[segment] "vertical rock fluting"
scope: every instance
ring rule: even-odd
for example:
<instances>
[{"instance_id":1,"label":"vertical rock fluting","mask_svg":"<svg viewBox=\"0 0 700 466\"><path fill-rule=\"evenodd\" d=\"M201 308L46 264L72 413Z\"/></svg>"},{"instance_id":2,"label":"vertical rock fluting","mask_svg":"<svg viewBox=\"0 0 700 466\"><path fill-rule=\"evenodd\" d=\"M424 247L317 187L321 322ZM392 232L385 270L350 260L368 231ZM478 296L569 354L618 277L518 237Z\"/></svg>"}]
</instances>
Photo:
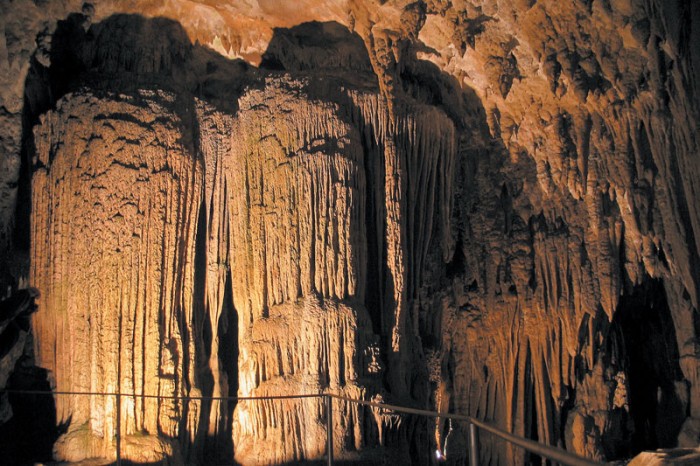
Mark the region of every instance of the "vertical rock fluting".
<instances>
[{"instance_id":1,"label":"vertical rock fluting","mask_svg":"<svg viewBox=\"0 0 700 466\"><path fill-rule=\"evenodd\" d=\"M38 364L51 369L56 391L98 392L166 396L162 399L123 396L121 402L121 429L124 458L152 461L173 454L171 441L193 433L187 419L197 415L195 403L186 404L172 397L196 393L194 377L195 342L192 329L194 240L202 183L202 164L194 155L190 136L183 132L184 126L174 95L158 91L142 91L132 96L109 94L99 97L86 93L69 94L58 103L56 110L47 113L35 130L37 145L37 169L33 176L32 281L41 289L40 312L34 320ZM55 445L56 458L70 460L115 455L116 399L112 396L56 396L58 423L69 423L68 431Z\"/></svg>"},{"instance_id":2,"label":"vertical rock fluting","mask_svg":"<svg viewBox=\"0 0 700 466\"><path fill-rule=\"evenodd\" d=\"M416 362L417 316L409 316L411 295L416 292L433 235L449 253L453 166L456 155L454 124L438 109L407 100L390 110L383 97L368 91L331 92L337 84L313 78L297 79L288 74L270 75L260 89L252 87L243 93L234 116L203 103L199 107L200 144L206 159L207 218L228 218L230 250L210 250L208 272L216 290L226 281L221 271L230 267L234 306L239 328L238 392L240 396L288 395L329 391L361 398L370 396L381 386L372 374L380 374L376 339L383 341L393 363L389 372L391 397L414 403L412 390L422 391L409 366ZM236 458L243 462L269 462L318 457L324 453L324 411L319 399L238 402L235 409L233 431ZM358 448L363 444L363 410L344 404L338 410L335 429L339 451ZM284 58L289 69L302 62L306 70L311 62L304 51L291 49ZM219 244L212 232L224 232L215 222L208 230L214 245ZM209 307L210 316L220 316L219 301ZM380 296L380 300L367 300L367 287ZM218 365L213 343L210 368ZM376 270L368 272L368 254L375 256L371 262Z\"/></svg>"},{"instance_id":3,"label":"vertical rock fluting","mask_svg":"<svg viewBox=\"0 0 700 466\"><path fill-rule=\"evenodd\" d=\"M212 397L222 397L230 395L230 384L238 385L237 380L230 380L222 360L221 340L228 327L234 324L228 320L237 316L226 314L226 285L230 282L229 237L229 214L227 205L224 161L231 150L232 124L232 117L229 113L216 110L202 101L196 101L197 124L200 130L199 149L204 161L204 186L200 217L204 214L205 222L198 227L198 238L204 237L206 265L204 277L204 292L201 298L201 311L202 328L208 326L211 337L210 347L206 349L204 340L198 345L200 354L209 354L209 360L205 364L212 379ZM230 431L229 425L228 403L221 400L213 400L210 409L207 435L217 437ZM202 340L204 335L200 333Z\"/></svg>"},{"instance_id":4,"label":"vertical rock fluting","mask_svg":"<svg viewBox=\"0 0 700 466\"><path fill-rule=\"evenodd\" d=\"M426 315L437 307L442 345L442 380L435 392L457 410L494 421L511 431L596 458L621 458L644 448L698 443L694 410L697 402L697 326L691 322L697 313L697 162L697 77L691 77L699 61L690 44L697 43L697 10L687 2L579 2L565 6L547 2L498 2L477 7L470 2L455 2L447 6L433 5L420 37L435 50L424 55L476 90L484 105L494 145L475 149L461 163L464 183L460 186L459 251L453 285L434 295L422 306ZM646 328L645 340L638 339L640 320L658 319L659 325ZM663 362L648 365L648 378L635 373L643 359ZM510 452L500 462L523 461L517 452ZM501 455L506 451L498 445L490 454ZM652 390L657 397L644 398Z\"/></svg>"},{"instance_id":5,"label":"vertical rock fluting","mask_svg":"<svg viewBox=\"0 0 700 466\"><path fill-rule=\"evenodd\" d=\"M442 251L441 257L449 257L454 247L450 222L453 199L454 166L457 155L457 147L454 123L438 108L421 104L407 98L397 101L390 110L383 97L369 94L353 94L352 99L356 109L354 118L362 129L372 181L373 192L368 194L373 201L372 209L375 213L376 247L371 253L382 259L376 263L377 270L371 275L380 282L370 284L378 289L383 301L375 311L379 316L379 333L385 342L389 361L389 389L396 398L408 403L417 384L411 379L417 375L409 368L416 362L419 333L417 309L413 304L419 290L430 247L436 244Z\"/></svg>"},{"instance_id":6,"label":"vertical rock fluting","mask_svg":"<svg viewBox=\"0 0 700 466\"><path fill-rule=\"evenodd\" d=\"M365 176L358 131L345 121L338 106L310 98L304 82L282 77L266 79L263 90L250 89L239 100L240 107L230 134L231 152L223 156L225 198L230 214L230 258L233 298L239 324L239 392L240 396L291 395L329 391L362 397L363 390L358 384L361 350L367 338L367 312L363 306L366 253L364 232ZM239 462L273 462L320 457L326 449L321 398L281 401L240 401L234 414L234 444ZM339 415L348 424L337 432L339 442L360 445L359 422L356 408Z\"/></svg>"},{"instance_id":7,"label":"vertical rock fluting","mask_svg":"<svg viewBox=\"0 0 700 466\"><path fill-rule=\"evenodd\" d=\"M155 384L156 392L259 395L328 390L368 398L379 392L385 399L480 417L518 434L597 458L621 458L648 447L697 444L700 421L697 297L700 272L697 70L697 6L691 2L500 2L350 3L349 21L362 39L331 22L277 31L262 64L288 72L245 76L246 92L218 105L244 86L227 75L223 62L193 63L183 36L175 50L157 44L117 47L107 33L132 21L121 15L81 36L87 45L73 54L104 73L147 73L150 87L163 85L160 66L168 68L168 83L182 79L200 92L195 121L176 116L167 93L99 97L78 93L64 100L37 129L37 168L33 206L32 283L42 294L36 325L42 364L53 369L58 388L112 390ZM242 462L270 462L319 457L323 452L323 408L315 398L301 401L244 401L234 407L218 402L203 406L126 404L122 417L138 429L166 438L229 435ZM57 449L67 459L87 437L89 454L109 454L114 414L107 398L89 409L59 398L59 417L75 421ZM364 411L342 405L336 418L338 448L363 445ZM525 461L522 452L483 438L484 455L501 464ZM2 219L10 219L17 160L5 156L7 188L0 206ZM121 140L122 126L159 127L186 127L152 145L145 129ZM168 170L153 170L142 191L115 173L147 173L156 157ZM0 115L10 123L2 147L17 147L17 105ZM128 40L148 38L161 29L141 18ZM117 152L138 162L114 163L97 178L83 169L119 159ZM152 210L128 207L128 196L148 197ZM154 156L163 140L182 148ZM406 436L412 426L391 421L389 427ZM431 75L414 54L439 64ZM156 236L129 236L136 224ZM444 447L444 426L437 424L437 448ZM231 329L239 334L235 351L226 340ZM107 357L122 348L132 352L115 361ZM79 125L85 113L97 131ZM173 449L158 439L154 450ZM136 351L132 339L150 343Z\"/></svg>"}]
</instances>

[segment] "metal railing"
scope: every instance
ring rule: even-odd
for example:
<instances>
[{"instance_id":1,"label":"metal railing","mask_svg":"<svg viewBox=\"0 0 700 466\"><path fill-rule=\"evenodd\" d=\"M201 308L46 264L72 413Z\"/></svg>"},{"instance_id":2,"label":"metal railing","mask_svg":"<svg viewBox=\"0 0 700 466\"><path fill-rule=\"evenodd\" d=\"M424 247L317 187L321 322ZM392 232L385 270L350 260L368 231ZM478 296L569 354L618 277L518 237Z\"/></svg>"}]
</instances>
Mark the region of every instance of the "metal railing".
<instances>
[{"instance_id":1,"label":"metal railing","mask_svg":"<svg viewBox=\"0 0 700 466\"><path fill-rule=\"evenodd\" d=\"M478 429L481 429L506 441L542 457L559 463L566 466L601 466L599 463L563 450L512 434L481 421L468 416L424 410L354 399L334 394L325 394L324 396L371 407L434 418L449 419L468 423L469 466L479 466L479 452Z\"/></svg>"},{"instance_id":2,"label":"metal railing","mask_svg":"<svg viewBox=\"0 0 700 466\"><path fill-rule=\"evenodd\" d=\"M5 393L30 395L75 396L114 396L117 402L115 445L117 466L122 466L121 449L121 397L129 397L194 401L243 401L323 398L326 410L326 459L329 466L333 466L333 399L388 411L422 416L438 419L447 419L468 423L468 450L469 466L479 466L479 429L491 434L541 457L558 463L565 466L599 466L599 463L564 450L515 435L471 417L457 414L438 412L355 399L330 393L268 396L237 397L225 396L218 397L206 396L179 396L91 392L56 391L7 389Z\"/></svg>"}]
</instances>

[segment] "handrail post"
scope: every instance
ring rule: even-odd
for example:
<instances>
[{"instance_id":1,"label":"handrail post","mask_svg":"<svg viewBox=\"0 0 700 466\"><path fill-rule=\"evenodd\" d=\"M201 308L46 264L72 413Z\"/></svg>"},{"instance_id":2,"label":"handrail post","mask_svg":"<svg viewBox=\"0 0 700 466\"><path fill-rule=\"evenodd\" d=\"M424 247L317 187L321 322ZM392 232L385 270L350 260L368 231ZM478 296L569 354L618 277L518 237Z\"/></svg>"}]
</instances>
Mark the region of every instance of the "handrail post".
<instances>
[{"instance_id":1,"label":"handrail post","mask_svg":"<svg viewBox=\"0 0 700 466\"><path fill-rule=\"evenodd\" d=\"M469 466L479 466L479 447L477 427L473 422L469 422L469 433L468 431L469 439Z\"/></svg>"},{"instance_id":2,"label":"handrail post","mask_svg":"<svg viewBox=\"0 0 700 466\"><path fill-rule=\"evenodd\" d=\"M116 395L116 406L117 411L116 418L116 462L117 466L121 466L121 394L119 391Z\"/></svg>"},{"instance_id":3,"label":"handrail post","mask_svg":"<svg viewBox=\"0 0 700 466\"><path fill-rule=\"evenodd\" d=\"M332 409L332 397L328 394L325 395L326 403L326 408L327 416L326 420L327 434L327 466L333 466L333 432Z\"/></svg>"}]
</instances>

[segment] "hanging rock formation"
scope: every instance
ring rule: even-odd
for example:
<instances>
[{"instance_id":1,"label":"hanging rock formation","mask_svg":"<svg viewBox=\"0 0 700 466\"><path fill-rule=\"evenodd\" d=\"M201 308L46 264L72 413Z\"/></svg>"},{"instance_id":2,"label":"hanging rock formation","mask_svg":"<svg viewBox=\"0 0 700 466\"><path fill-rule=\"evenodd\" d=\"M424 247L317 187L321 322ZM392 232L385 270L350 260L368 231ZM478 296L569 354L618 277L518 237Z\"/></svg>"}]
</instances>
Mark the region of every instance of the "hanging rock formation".
<instances>
[{"instance_id":1,"label":"hanging rock formation","mask_svg":"<svg viewBox=\"0 0 700 466\"><path fill-rule=\"evenodd\" d=\"M118 414L115 395L86 401L78 396L57 398L57 419L70 425L55 447L55 457L72 461L93 457L113 457L118 416L126 459L154 461L167 456L201 460L206 437L232 437L235 458L242 463L272 463L323 456L325 449L324 408L319 397L299 400L244 400L235 404L187 402L180 399L199 395L256 397L332 392L360 399L382 392L380 339L391 338L389 389L407 401L417 335L411 325L409 298L421 275L406 263L407 255L419 262L425 260L431 236L442 235L446 249L449 245L452 175L456 155L455 126L440 109L407 98L390 107L380 94L362 42L339 25L315 23L290 32L292 38L309 34L337 41L338 52L321 57L297 45L296 55L271 48L267 58L271 64L285 60L288 71L258 73L186 45L171 22L151 23L135 17L117 16L95 26L85 38L75 18L59 25L54 40L67 48L54 50L54 68L80 69L70 81L62 73L48 85L67 92L40 120L33 134L36 151L32 181L32 282L44 291L40 307L51 310L36 318L37 363L50 369L57 391L124 393ZM354 405L342 403L334 422L338 451L358 450L368 441L366 412ZM219 64L247 84L235 101L194 96L213 92ZM353 59L359 73L354 78L303 76L304 67L341 74ZM114 50L108 36L118 28L135 36ZM169 31L168 41L155 47L146 45L156 27ZM234 349L221 343L236 328ZM120 72L132 77L138 85L121 82ZM421 190L407 182L405 175L420 180ZM163 402L139 395L171 397ZM203 69L210 81L196 76Z\"/></svg>"},{"instance_id":2,"label":"hanging rock formation","mask_svg":"<svg viewBox=\"0 0 700 466\"><path fill-rule=\"evenodd\" d=\"M99 391L171 396L161 400L122 396L120 415L124 457L140 461L278 463L324 456L326 411L320 398L190 402L179 397L236 395L247 397L328 392L478 417L517 434L600 460L624 459L648 448L696 447L700 441L700 370L698 300L700 277L700 165L698 157L700 15L695 1L526 1L314 2L294 10L265 2L234 2L213 6L191 2L102 2L96 7L68 2L42 9L27 0L2 13L0 128L0 262L5 265L0 285L14 289L27 280L42 293L33 322L37 364L49 369L57 390ZM336 403L334 426L337 453L364 452L381 443L390 457L420 463L458 437L458 427ZM54 448L56 457L71 460L115 455L116 397L56 397L57 418L69 426ZM482 455L496 464L525 463L525 452L482 437Z\"/></svg>"},{"instance_id":3,"label":"hanging rock formation","mask_svg":"<svg viewBox=\"0 0 700 466\"><path fill-rule=\"evenodd\" d=\"M183 123L173 108L175 97L164 92L142 91L133 96L115 95L70 94L64 98L36 129L38 167L33 176L32 256L34 260L30 280L45 290L39 307L52 310L33 321L40 365L51 368L57 390L102 393L127 393L169 396L191 394L194 387L193 276L189 271L193 262L198 200L201 196L202 165L180 131ZM57 458L73 461L114 452L116 397L108 396L87 399L79 397L56 397L58 422L70 422L69 430L55 447ZM121 403L122 436L148 434L177 438L181 424L196 408L171 399L161 400L124 397ZM155 440L158 450L172 454L159 440Z\"/></svg>"}]
</instances>

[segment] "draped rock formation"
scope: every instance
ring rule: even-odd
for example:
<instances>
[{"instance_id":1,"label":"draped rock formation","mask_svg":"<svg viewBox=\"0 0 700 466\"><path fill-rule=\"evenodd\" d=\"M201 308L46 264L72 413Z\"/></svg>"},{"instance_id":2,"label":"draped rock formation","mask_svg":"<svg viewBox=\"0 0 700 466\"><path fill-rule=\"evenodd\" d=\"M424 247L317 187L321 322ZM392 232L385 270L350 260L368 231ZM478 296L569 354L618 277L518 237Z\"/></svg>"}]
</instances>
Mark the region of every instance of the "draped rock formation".
<instances>
[{"instance_id":1,"label":"draped rock formation","mask_svg":"<svg viewBox=\"0 0 700 466\"><path fill-rule=\"evenodd\" d=\"M329 393L478 417L516 434L600 460L623 459L649 448L696 447L700 440L700 372L698 300L700 277L700 164L697 159L700 16L695 1L389 1L313 2L295 9L266 2L102 2L96 7L66 2L43 9L26 0L2 11L0 142L0 285L15 288L27 281L41 293L33 323L37 364L48 369L57 390L161 395L163 400L122 395L118 414L114 396L56 397L57 419L68 427L54 447L56 458L114 457L117 414L122 425L123 457L138 461L274 463L319 458L325 454L325 409L320 398L187 401L192 395L249 397ZM370 462L376 445L390 458L426 464L461 434L443 423L334 402L335 451ZM525 452L482 435L482 456L497 465L527 462Z\"/></svg>"},{"instance_id":2,"label":"draped rock formation","mask_svg":"<svg viewBox=\"0 0 700 466\"><path fill-rule=\"evenodd\" d=\"M136 96L72 94L60 102L36 129L38 168L33 175L32 256L34 260L30 280L44 291L40 307L54 310L33 321L40 365L51 368L57 391L159 395L172 397L186 393L194 386L193 275L187 272L194 260L197 207L202 185L202 165L180 131L183 123L173 109L174 95L141 91ZM69 430L56 447L57 457L71 461L101 456L115 447L116 398L112 396L56 398L58 422L70 422ZM186 420L194 408L175 401L136 397L123 397L121 405L122 435L149 434L177 438L182 420ZM172 452L156 438L155 452Z\"/></svg>"}]
</instances>

